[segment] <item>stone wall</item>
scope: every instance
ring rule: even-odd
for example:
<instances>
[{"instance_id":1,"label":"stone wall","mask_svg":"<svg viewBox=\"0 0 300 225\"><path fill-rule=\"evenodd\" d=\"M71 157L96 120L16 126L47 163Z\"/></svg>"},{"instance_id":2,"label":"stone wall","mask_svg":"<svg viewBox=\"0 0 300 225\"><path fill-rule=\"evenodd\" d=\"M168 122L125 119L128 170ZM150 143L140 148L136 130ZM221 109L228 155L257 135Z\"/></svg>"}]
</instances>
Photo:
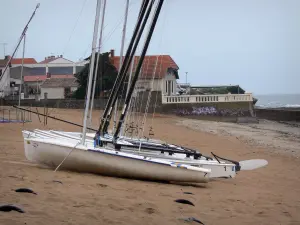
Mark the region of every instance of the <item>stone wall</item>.
<instances>
[{"instance_id":1,"label":"stone wall","mask_svg":"<svg viewBox=\"0 0 300 225\"><path fill-rule=\"evenodd\" d=\"M256 116L259 118L277 121L295 121L300 122L300 108L296 109L286 108L281 108L277 109L255 109Z\"/></svg>"},{"instance_id":2,"label":"stone wall","mask_svg":"<svg viewBox=\"0 0 300 225\"><path fill-rule=\"evenodd\" d=\"M249 103L213 103L207 104L203 103L187 104L180 104L176 103L172 104L162 104L161 92L152 91L150 101L148 109L148 113L153 113L154 109L156 113L170 114L174 114L180 116L198 119L202 119L224 121L237 122L239 117L252 117L249 108ZM85 100L67 99L56 100L52 99L44 100L37 101L28 99L29 100L22 100L21 106L26 106L43 107L47 104L48 107L53 108L60 108L83 109L85 106ZM138 107L133 110L143 113L145 112L149 91L144 92L140 92L137 97L138 101ZM103 110L107 102L107 99L95 99L94 103L95 105L95 109L101 109ZM5 105L17 105L18 101L9 100L11 101L5 101ZM118 109L121 110L121 107ZM118 102L122 105L122 103Z\"/></svg>"},{"instance_id":3,"label":"stone wall","mask_svg":"<svg viewBox=\"0 0 300 225\"><path fill-rule=\"evenodd\" d=\"M47 105L50 108L64 108L79 109L83 109L85 106L85 100L67 99L53 99L43 100L37 101L33 99L26 99L21 101L21 105L24 106L43 107ZM94 103L96 109L102 109L106 106L107 99L96 99L95 98ZM3 104L6 105L12 106L14 105L18 105L18 100L5 100Z\"/></svg>"}]
</instances>

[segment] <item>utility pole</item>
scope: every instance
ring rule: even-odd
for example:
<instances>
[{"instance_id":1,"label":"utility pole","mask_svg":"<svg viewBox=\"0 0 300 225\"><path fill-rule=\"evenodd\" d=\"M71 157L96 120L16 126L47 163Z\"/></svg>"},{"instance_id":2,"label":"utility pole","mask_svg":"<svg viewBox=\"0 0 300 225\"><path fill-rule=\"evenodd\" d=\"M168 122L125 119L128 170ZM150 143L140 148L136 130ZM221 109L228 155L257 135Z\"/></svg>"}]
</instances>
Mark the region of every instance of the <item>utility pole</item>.
<instances>
[{"instance_id":1,"label":"utility pole","mask_svg":"<svg viewBox=\"0 0 300 225\"><path fill-rule=\"evenodd\" d=\"M23 41L23 46L22 59L22 63L21 70L20 79L19 94L19 100L18 105L20 108L21 98L22 88L23 82L23 78L24 62L25 48L26 34L24 34Z\"/></svg>"},{"instance_id":2,"label":"utility pole","mask_svg":"<svg viewBox=\"0 0 300 225\"><path fill-rule=\"evenodd\" d=\"M186 73L186 86L187 84L187 76L188 72L184 72Z\"/></svg>"},{"instance_id":3,"label":"utility pole","mask_svg":"<svg viewBox=\"0 0 300 225\"><path fill-rule=\"evenodd\" d=\"M3 53L4 57L2 58L5 58L6 52L6 47L7 43L0 43L1 44L3 45Z\"/></svg>"}]
</instances>

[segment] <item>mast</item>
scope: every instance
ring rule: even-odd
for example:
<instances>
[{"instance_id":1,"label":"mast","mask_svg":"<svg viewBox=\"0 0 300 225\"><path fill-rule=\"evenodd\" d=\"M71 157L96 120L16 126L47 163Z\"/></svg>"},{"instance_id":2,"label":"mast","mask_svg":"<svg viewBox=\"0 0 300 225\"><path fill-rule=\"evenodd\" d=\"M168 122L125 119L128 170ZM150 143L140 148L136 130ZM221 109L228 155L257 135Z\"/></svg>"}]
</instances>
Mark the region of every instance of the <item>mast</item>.
<instances>
[{"instance_id":1,"label":"mast","mask_svg":"<svg viewBox=\"0 0 300 225\"><path fill-rule=\"evenodd\" d=\"M115 92L119 89L119 86L120 80L124 72L126 63L129 59L134 42L140 27L147 7L149 2L149 0L144 0L142 3L140 10L139 17L135 28L129 45L120 71L119 72L113 87L110 92L110 95L103 114L100 125L98 129L98 133L104 133L104 132L103 128L105 123L107 123L107 117L109 113L110 115L112 103L116 103L113 100Z\"/></svg>"},{"instance_id":2,"label":"mast","mask_svg":"<svg viewBox=\"0 0 300 225\"><path fill-rule=\"evenodd\" d=\"M106 5L106 0L104 0L102 11L102 16L100 29L99 46L96 63L96 67L95 72L93 78L94 76L93 83L93 88L91 104L89 118L89 122L91 126L92 123L92 113L94 106L95 91L96 87L97 76L98 72L99 60L101 52L103 32L104 24L105 15ZM99 69L102 71L102 68ZM102 75L100 72L100 76Z\"/></svg>"},{"instance_id":3,"label":"mast","mask_svg":"<svg viewBox=\"0 0 300 225\"><path fill-rule=\"evenodd\" d=\"M92 44L92 54L90 62L90 67L88 79L88 91L86 97L86 102L84 115L83 122L83 126L82 135L81 144L85 144L86 133L87 125L87 119L90 101L91 89L93 73L95 61L95 54L96 48L97 36L99 24L99 20L101 4L101 0L97 0L96 13L94 27L93 39Z\"/></svg>"},{"instance_id":4,"label":"mast","mask_svg":"<svg viewBox=\"0 0 300 225\"><path fill-rule=\"evenodd\" d=\"M164 0L159 0L151 25L141 56L135 74L131 83L129 91L127 96L126 97L123 109L115 132L113 136L113 141L115 142L117 139L118 138L121 127L124 121L124 119L128 110L129 105L132 94L136 83L138 79L139 73L142 66L145 55L148 49L149 44L159 16Z\"/></svg>"},{"instance_id":5,"label":"mast","mask_svg":"<svg viewBox=\"0 0 300 225\"><path fill-rule=\"evenodd\" d=\"M25 47L26 38L26 34L24 35L23 44L23 48L22 59L22 63L20 76L20 80L19 93L19 98L18 105L20 108L21 96L21 92L23 81L23 75L24 63Z\"/></svg>"},{"instance_id":6,"label":"mast","mask_svg":"<svg viewBox=\"0 0 300 225\"><path fill-rule=\"evenodd\" d=\"M121 49L120 52L120 58L119 71L121 70L123 57L124 45L126 33L126 29L128 13L129 4L129 0L127 0L126 3L125 12L123 28L122 33ZM117 98L116 105L114 108L115 112L114 110L114 120L113 133L116 126L116 121L118 105L118 100Z\"/></svg>"},{"instance_id":7,"label":"mast","mask_svg":"<svg viewBox=\"0 0 300 225\"><path fill-rule=\"evenodd\" d=\"M13 58L23 38L26 34L26 32L28 28L29 23L30 23L34 16L36 12L40 5L40 4L39 2L36 6L36 7L30 18L25 27L23 30L23 31L20 37L17 45L12 55L6 65L3 71L1 77L0 75L0 80L1 80Z\"/></svg>"},{"instance_id":8,"label":"mast","mask_svg":"<svg viewBox=\"0 0 300 225\"><path fill-rule=\"evenodd\" d=\"M144 20L143 19L142 25L139 31L136 42L130 55L129 60L126 64L124 71L122 71L122 75L120 80L118 84L117 91L115 91L115 95L113 96L112 105L109 109L106 119L105 123L104 123L102 131L103 133L107 133L107 131L111 117L111 112L114 105L117 97L120 92L121 86L123 84L128 70L132 59L135 53L141 37L146 24L153 6L155 0L151 0L151 2L148 8L148 3L147 5L147 9ZM124 65L125 63L122 64ZM123 66L121 67L124 68Z\"/></svg>"}]
</instances>

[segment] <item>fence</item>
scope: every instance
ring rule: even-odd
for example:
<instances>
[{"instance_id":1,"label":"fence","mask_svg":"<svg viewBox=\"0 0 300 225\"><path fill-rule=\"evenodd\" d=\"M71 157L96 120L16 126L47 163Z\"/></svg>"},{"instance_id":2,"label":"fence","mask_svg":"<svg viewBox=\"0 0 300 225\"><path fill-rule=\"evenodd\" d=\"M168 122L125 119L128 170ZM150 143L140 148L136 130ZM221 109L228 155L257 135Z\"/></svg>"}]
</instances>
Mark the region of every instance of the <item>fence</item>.
<instances>
[{"instance_id":1,"label":"fence","mask_svg":"<svg viewBox=\"0 0 300 225\"><path fill-rule=\"evenodd\" d=\"M2 106L0 110L0 123L20 123L31 122L32 118L32 116L31 112L27 112L22 110L10 107L4 107ZM30 107L26 107L26 109L30 109Z\"/></svg>"}]
</instances>

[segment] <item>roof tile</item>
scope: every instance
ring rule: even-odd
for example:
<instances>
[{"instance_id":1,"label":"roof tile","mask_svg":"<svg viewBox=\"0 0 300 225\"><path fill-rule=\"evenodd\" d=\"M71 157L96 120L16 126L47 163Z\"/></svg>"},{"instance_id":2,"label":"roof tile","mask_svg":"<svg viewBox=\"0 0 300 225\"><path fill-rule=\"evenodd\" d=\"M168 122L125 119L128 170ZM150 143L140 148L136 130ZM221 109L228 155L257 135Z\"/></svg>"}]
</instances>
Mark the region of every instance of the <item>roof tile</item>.
<instances>
[{"instance_id":1,"label":"roof tile","mask_svg":"<svg viewBox=\"0 0 300 225\"><path fill-rule=\"evenodd\" d=\"M155 79L159 79L163 78L166 74L169 67L171 67L175 69L179 69L178 65L175 62L171 57L170 55L148 55L150 56L145 56L143 64L141 71L141 78L148 79L153 79L153 75ZM118 70L120 63L120 57L115 55L112 59L114 65ZM135 56L134 61L134 66L133 71L135 71L139 60L141 56ZM152 74L154 74L155 71L155 75ZM157 61L157 66L156 64Z\"/></svg>"},{"instance_id":2,"label":"roof tile","mask_svg":"<svg viewBox=\"0 0 300 225\"><path fill-rule=\"evenodd\" d=\"M78 87L78 84L75 77L71 78L54 78L46 79L44 82L41 86L41 88L52 88L69 87Z\"/></svg>"},{"instance_id":3,"label":"roof tile","mask_svg":"<svg viewBox=\"0 0 300 225\"><path fill-rule=\"evenodd\" d=\"M38 62L33 58L24 58L24 64L35 64ZM22 64L22 58L13 58L11 61L11 63L12 65L17 64Z\"/></svg>"},{"instance_id":4,"label":"roof tile","mask_svg":"<svg viewBox=\"0 0 300 225\"><path fill-rule=\"evenodd\" d=\"M29 82L38 81L36 80L42 81L47 79L47 75L37 75L33 76L24 76L24 80L25 82ZM63 79L68 78L66 79L74 78L74 75L72 74L68 74L70 75L51 75L51 80L52 78L59 79Z\"/></svg>"}]
</instances>

